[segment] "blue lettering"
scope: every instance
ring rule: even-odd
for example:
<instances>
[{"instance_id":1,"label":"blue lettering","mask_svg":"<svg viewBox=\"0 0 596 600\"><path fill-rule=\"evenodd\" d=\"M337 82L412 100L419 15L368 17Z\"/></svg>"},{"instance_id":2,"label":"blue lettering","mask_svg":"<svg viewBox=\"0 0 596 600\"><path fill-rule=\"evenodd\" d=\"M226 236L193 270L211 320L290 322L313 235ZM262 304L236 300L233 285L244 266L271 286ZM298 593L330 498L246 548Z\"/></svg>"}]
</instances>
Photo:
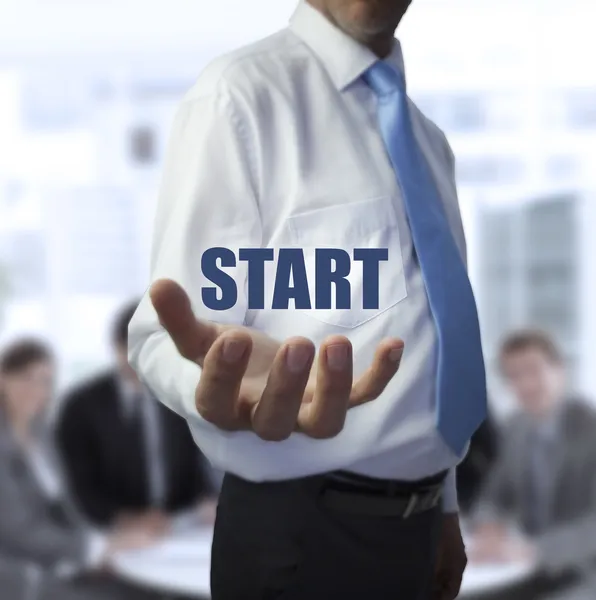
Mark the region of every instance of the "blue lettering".
<instances>
[{"instance_id":1,"label":"blue lettering","mask_svg":"<svg viewBox=\"0 0 596 600\"><path fill-rule=\"evenodd\" d=\"M388 261L388 249L374 248L360 248L354 250L354 261L362 261L363 277L363 309L379 309L379 265L380 261Z\"/></svg>"},{"instance_id":2,"label":"blue lettering","mask_svg":"<svg viewBox=\"0 0 596 600\"><path fill-rule=\"evenodd\" d=\"M351 257L345 250L334 248L320 248L315 250L315 309L333 309L333 287L335 287L335 309L348 311L351 307L351 286L348 278L351 270ZM299 248L279 249L271 309L289 310L292 299L296 309L311 310L309 285L303 251ZM214 247L205 251L200 259L203 276L215 285L201 289L203 304L210 310L222 311L232 309L239 299L235 278L224 272L224 268L236 267L236 256L232 250L222 247ZM238 260L247 262L247 290L248 310L265 310L265 263L275 261L275 250L271 248L244 248L239 250ZM379 309L380 261L388 261L388 249L376 248L359 248L354 250L353 259L362 263L362 305L364 309Z\"/></svg>"},{"instance_id":3,"label":"blue lettering","mask_svg":"<svg viewBox=\"0 0 596 600\"><path fill-rule=\"evenodd\" d=\"M236 284L233 278L218 267L218 260L221 267L236 267L236 259L233 251L223 247L215 247L207 250L203 253L201 260L201 265L203 276L219 287L204 287L202 290L202 301L208 309L221 311L230 309L235 306L238 294ZM218 299L218 288L221 289L221 298Z\"/></svg>"},{"instance_id":4,"label":"blue lettering","mask_svg":"<svg viewBox=\"0 0 596 600\"><path fill-rule=\"evenodd\" d=\"M311 309L311 304L306 269L302 250L297 248L279 249L279 256L277 265L272 306L273 309L289 309L289 298L294 298L295 309ZM292 278L294 285L290 286L290 278Z\"/></svg>"},{"instance_id":5,"label":"blue lettering","mask_svg":"<svg viewBox=\"0 0 596 600\"><path fill-rule=\"evenodd\" d=\"M247 261L248 297L248 309L257 310L265 309L265 261L274 261L274 250L265 248L254 248L250 249L239 249L239 261Z\"/></svg>"},{"instance_id":6,"label":"blue lettering","mask_svg":"<svg viewBox=\"0 0 596 600\"><path fill-rule=\"evenodd\" d=\"M315 272L316 282L315 291L316 299L315 303L316 309L332 309L332 284L335 284L336 298L336 309L349 309L351 302L351 287L347 277L349 275L351 267L349 254L345 251L340 249L316 249L315 258Z\"/></svg>"}]
</instances>

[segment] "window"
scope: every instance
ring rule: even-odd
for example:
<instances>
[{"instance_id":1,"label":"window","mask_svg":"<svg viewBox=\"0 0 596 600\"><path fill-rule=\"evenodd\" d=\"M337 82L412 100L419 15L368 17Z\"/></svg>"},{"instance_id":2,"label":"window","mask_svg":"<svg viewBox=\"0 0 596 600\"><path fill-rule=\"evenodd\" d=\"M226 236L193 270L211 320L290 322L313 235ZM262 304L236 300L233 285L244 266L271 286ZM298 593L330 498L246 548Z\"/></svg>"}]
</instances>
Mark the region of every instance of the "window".
<instances>
[{"instance_id":1,"label":"window","mask_svg":"<svg viewBox=\"0 0 596 600\"><path fill-rule=\"evenodd\" d=\"M153 77L138 77L132 83L130 90L132 98L138 101L142 100L153 99L164 97L169 98L182 98L185 93L191 88L194 83L195 77L181 78L171 78L165 77L157 79L154 75Z\"/></svg>"},{"instance_id":2,"label":"window","mask_svg":"<svg viewBox=\"0 0 596 600\"><path fill-rule=\"evenodd\" d=\"M449 131L466 132L477 131L486 128L486 120L485 105L482 97L475 94L465 94L463 95L455 95L446 99L445 114L445 126Z\"/></svg>"},{"instance_id":3,"label":"window","mask_svg":"<svg viewBox=\"0 0 596 600\"><path fill-rule=\"evenodd\" d=\"M46 200L49 206L46 232L52 244L48 259L52 265L60 267L54 270L54 284L67 295L106 295L123 296L136 294L143 286L142 258L138 232L139 222L134 193L124 188L68 188L48 194Z\"/></svg>"},{"instance_id":4,"label":"window","mask_svg":"<svg viewBox=\"0 0 596 600\"><path fill-rule=\"evenodd\" d=\"M510 92L498 93L491 94L487 101L487 120L488 126L491 130L502 131L507 131L516 128L522 119L523 101L519 93Z\"/></svg>"},{"instance_id":5,"label":"window","mask_svg":"<svg viewBox=\"0 0 596 600\"><path fill-rule=\"evenodd\" d=\"M484 98L477 94L465 93L463 94L423 94L417 95L413 98L416 104L423 113L440 127L450 132L475 132L486 128L486 109Z\"/></svg>"},{"instance_id":6,"label":"window","mask_svg":"<svg viewBox=\"0 0 596 600\"><path fill-rule=\"evenodd\" d=\"M83 76L75 71L70 74L66 69L51 71L33 71L25 73L22 86L22 113L25 127L34 131L40 130L53 131L77 127L86 123L94 108L94 103L92 99L95 95L95 81L88 76Z\"/></svg>"},{"instance_id":7,"label":"window","mask_svg":"<svg viewBox=\"0 0 596 600\"><path fill-rule=\"evenodd\" d=\"M524 170L524 166L520 159L513 157L507 157L490 156L486 157L471 158L469 157L458 160L456 166L458 179L461 184L481 184L494 183L509 184L517 182L522 178Z\"/></svg>"},{"instance_id":8,"label":"window","mask_svg":"<svg viewBox=\"0 0 596 600\"><path fill-rule=\"evenodd\" d=\"M15 231L11 233L3 233L2 256L0 267L0 287L4 287L4 293L17 298L36 297L41 295L46 291L47 273L45 256L47 251L43 232L26 230L24 231Z\"/></svg>"},{"instance_id":9,"label":"window","mask_svg":"<svg viewBox=\"0 0 596 600\"><path fill-rule=\"evenodd\" d=\"M552 179L571 179L577 175L579 166L578 162L574 156L566 155L559 155L555 156L547 157L544 167L545 175Z\"/></svg>"},{"instance_id":10,"label":"window","mask_svg":"<svg viewBox=\"0 0 596 600\"><path fill-rule=\"evenodd\" d=\"M579 130L596 128L596 89L582 89L568 92L565 99L566 123L570 128Z\"/></svg>"}]
</instances>

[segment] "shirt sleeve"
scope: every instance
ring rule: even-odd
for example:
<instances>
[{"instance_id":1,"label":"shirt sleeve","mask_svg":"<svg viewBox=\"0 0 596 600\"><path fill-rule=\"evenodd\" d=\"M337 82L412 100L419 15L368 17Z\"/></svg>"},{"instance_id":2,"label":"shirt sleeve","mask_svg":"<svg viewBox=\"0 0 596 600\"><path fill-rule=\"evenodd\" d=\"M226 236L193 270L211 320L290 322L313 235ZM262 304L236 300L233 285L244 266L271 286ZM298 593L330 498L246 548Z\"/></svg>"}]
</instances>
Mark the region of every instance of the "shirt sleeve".
<instances>
[{"instance_id":1,"label":"shirt sleeve","mask_svg":"<svg viewBox=\"0 0 596 600\"><path fill-rule=\"evenodd\" d=\"M257 204L254 162L247 130L229 90L221 83L206 92L195 91L183 101L175 116L157 204L151 259L150 282L164 278L173 279L188 292L196 317L222 323L243 324L247 309L245 263L238 263L234 269L224 269L235 281L238 293L237 304L227 311L209 311L202 302L202 288L214 285L202 275L201 258L204 251L212 247L225 247L237 253L241 247L259 247L262 239ZM146 293L129 326L129 361L141 378L165 405L191 422L193 435L207 458L217 466L222 464L220 453L227 434L201 418L194 407L194 392L200 378L200 367L182 358L159 322L149 297Z\"/></svg>"},{"instance_id":2,"label":"shirt sleeve","mask_svg":"<svg viewBox=\"0 0 596 600\"><path fill-rule=\"evenodd\" d=\"M105 558L108 547L108 539L106 535L98 532L92 532L89 534L84 565L89 569L95 569L101 566L102 563Z\"/></svg>"},{"instance_id":3,"label":"shirt sleeve","mask_svg":"<svg viewBox=\"0 0 596 600\"><path fill-rule=\"evenodd\" d=\"M104 560L108 545L107 536L96 532L91 532L86 539L86 543L83 556L81 557L82 562L69 561L67 560L59 562L53 572L59 577L67 579L74 577L83 572L99 568Z\"/></svg>"},{"instance_id":4,"label":"shirt sleeve","mask_svg":"<svg viewBox=\"0 0 596 600\"><path fill-rule=\"evenodd\" d=\"M456 467L449 470L445 482L443 496L443 513L454 513L459 512L459 507L457 489L457 484Z\"/></svg>"}]
</instances>

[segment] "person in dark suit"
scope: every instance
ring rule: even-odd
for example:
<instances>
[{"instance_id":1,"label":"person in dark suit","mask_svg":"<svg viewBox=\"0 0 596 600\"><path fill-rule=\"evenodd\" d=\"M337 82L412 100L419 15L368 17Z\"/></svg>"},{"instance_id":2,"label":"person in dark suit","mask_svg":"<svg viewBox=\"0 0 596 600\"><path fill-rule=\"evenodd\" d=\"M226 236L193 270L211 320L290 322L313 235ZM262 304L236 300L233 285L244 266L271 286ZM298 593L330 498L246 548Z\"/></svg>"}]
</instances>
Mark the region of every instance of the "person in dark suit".
<instances>
[{"instance_id":1,"label":"person in dark suit","mask_svg":"<svg viewBox=\"0 0 596 600\"><path fill-rule=\"evenodd\" d=\"M499 446L497 429L493 420L490 415L474 434L471 440L469 450L465 458L457 468L457 485L459 502L462 513L467 514L471 512L478 500L487 477L497 458Z\"/></svg>"},{"instance_id":2,"label":"person in dark suit","mask_svg":"<svg viewBox=\"0 0 596 600\"><path fill-rule=\"evenodd\" d=\"M28 339L12 343L0 355L0 597L4 600L136 600L151 598L150 594L134 589L112 576L103 569L117 552L144 547L157 540L157 536L120 525L105 532L95 531L84 522L66 493L62 481L59 463L53 450L45 410L53 392L54 364L50 350L40 342Z\"/></svg>"},{"instance_id":3,"label":"person in dark suit","mask_svg":"<svg viewBox=\"0 0 596 600\"><path fill-rule=\"evenodd\" d=\"M471 558L477 561L486 560L513 561L533 559L537 562L541 577L523 592L523 599L548 598L557 587L564 598L573 597L574 589L582 590L592 581L596 559L596 412L591 404L568 390L566 370L563 355L553 340L541 331L523 330L512 333L503 344L500 356L500 367L519 404L519 409L504 429L502 450L482 492L475 516L475 534L471 542ZM510 530L513 523L523 536L512 536Z\"/></svg>"},{"instance_id":4,"label":"person in dark suit","mask_svg":"<svg viewBox=\"0 0 596 600\"><path fill-rule=\"evenodd\" d=\"M86 517L100 527L119 522L134 523L143 528L162 529L167 527L172 517L186 511L204 519L214 518L215 504L214 500L215 490L209 467L195 445L185 421L156 400L128 365L127 354L128 324L136 308L135 302L123 309L116 319L113 336L117 367L113 370L102 374L72 390L66 397L58 418L57 437L72 491Z\"/></svg>"}]
</instances>

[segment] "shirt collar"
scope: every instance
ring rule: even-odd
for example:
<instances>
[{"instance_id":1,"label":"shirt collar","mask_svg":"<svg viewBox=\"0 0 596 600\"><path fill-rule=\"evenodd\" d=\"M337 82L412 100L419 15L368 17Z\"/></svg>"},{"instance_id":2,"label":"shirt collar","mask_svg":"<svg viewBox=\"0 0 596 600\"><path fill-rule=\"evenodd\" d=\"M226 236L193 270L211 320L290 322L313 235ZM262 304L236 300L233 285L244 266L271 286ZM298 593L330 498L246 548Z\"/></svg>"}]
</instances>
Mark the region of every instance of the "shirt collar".
<instances>
[{"instance_id":1,"label":"shirt collar","mask_svg":"<svg viewBox=\"0 0 596 600\"><path fill-rule=\"evenodd\" d=\"M362 76L371 66L379 60L377 56L367 48L336 27L322 13L303 0L299 4L291 18L289 28L295 34L317 55L339 91L343 91L350 85ZM400 42L395 40L392 52L385 60L404 74L404 61Z\"/></svg>"}]
</instances>

